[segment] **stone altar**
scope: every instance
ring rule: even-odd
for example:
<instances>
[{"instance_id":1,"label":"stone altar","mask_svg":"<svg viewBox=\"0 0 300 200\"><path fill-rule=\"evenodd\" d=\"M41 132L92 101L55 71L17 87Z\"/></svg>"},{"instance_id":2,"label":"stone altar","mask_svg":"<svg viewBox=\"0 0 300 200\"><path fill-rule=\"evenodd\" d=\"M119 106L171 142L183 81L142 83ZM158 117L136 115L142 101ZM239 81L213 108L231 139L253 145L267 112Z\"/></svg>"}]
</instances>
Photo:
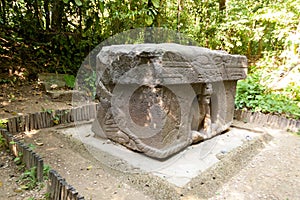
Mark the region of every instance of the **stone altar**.
<instances>
[{"instance_id":1,"label":"stone altar","mask_svg":"<svg viewBox=\"0 0 300 200\"><path fill-rule=\"evenodd\" d=\"M92 125L92 129L96 137L107 138L128 148L143 153L148 156L159 159L164 159L182 150L189 145L208 139L228 129L233 119L235 93L237 80L244 79L247 74L247 60L245 56L231 55L222 51L217 51L195 46L188 46L170 43L156 44L116 45L104 47L97 56L97 97L100 101L97 116Z\"/></svg>"}]
</instances>

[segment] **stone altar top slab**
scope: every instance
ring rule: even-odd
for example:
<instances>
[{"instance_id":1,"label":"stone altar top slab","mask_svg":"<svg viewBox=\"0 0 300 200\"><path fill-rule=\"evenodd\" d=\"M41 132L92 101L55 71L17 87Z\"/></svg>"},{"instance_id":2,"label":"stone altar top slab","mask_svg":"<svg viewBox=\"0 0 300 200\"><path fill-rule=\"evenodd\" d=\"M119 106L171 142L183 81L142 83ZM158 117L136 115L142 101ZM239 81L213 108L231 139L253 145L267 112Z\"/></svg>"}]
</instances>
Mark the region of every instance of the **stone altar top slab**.
<instances>
[{"instance_id":1,"label":"stone altar top slab","mask_svg":"<svg viewBox=\"0 0 300 200\"><path fill-rule=\"evenodd\" d=\"M213 50L201 47L193 46L188 46L171 43L164 43L160 44L141 44L115 45L104 47L102 49L98 56L97 72L104 73L105 68L108 74L112 79L112 83L127 84L149 84L153 85L158 84L182 84L214 82L228 80L237 80L246 78L247 70L247 59L245 56L237 55L231 55L223 51ZM149 79L144 79L146 75ZM148 62L150 58L152 62Z\"/></svg>"}]
</instances>

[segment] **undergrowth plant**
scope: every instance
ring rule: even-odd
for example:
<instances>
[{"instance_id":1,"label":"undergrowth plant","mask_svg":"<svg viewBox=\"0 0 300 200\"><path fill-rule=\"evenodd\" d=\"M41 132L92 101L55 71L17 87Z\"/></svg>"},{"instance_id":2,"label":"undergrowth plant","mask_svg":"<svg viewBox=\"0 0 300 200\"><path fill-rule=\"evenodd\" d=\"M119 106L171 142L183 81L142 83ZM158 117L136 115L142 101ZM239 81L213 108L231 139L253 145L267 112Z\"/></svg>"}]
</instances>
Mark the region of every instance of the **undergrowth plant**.
<instances>
[{"instance_id":1,"label":"undergrowth plant","mask_svg":"<svg viewBox=\"0 0 300 200\"><path fill-rule=\"evenodd\" d=\"M22 163L22 157L24 155L20 152L18 152L18 156L15 157L13 161L14 161L16 165L21 165Z\"/></svg>"},{"instance_id":2,"label":"undergrowth plant","mask_svg":"<svg viewBox=\"0 0 300 200\"><path fill-rule=\"evenodd\" d=\"M19 184L20 184L22 189L29 190L33 189L37 186L38 182L36 176L36 167L33 167L29 169L22 173L18 180L17 180Z\"/></svg>"},{"instance_id":3,"label":"undergrowth plant","mask_svg":"<svg viewBox=\"0 0 300 200\"><path fill-rule=\"evenodd\" d=\"M27 190L31 190L37 187L37 186L40 188L44 187L44 183L37 180L36 167L32 167L32 168L25 170L21 175L18 180L17 180L19 184L20 184L22 189ZM49 174L50 169L51 169L49 165L44 165L43 172L43 176L44 180L48 180Z\"/></svg>"},{"instance_id":4,"label":"undergrowth plant","mask_svg":"<svg viewBox=\"0 0 300 200\"><path fill-rule=\"evenodd\" d=\"M5 144L6 141L5 138L4 139L1 133L0 135L0 148L5 147L6 142Z\"/></svg>"},{"instance_id":5,"label":"undergrowth plant","mask_svg":"<svg viewBox=\"0 0 300 200\"><path fill-rule=\"evenodd\" d=\"M241 109L245 108L255 112L259 112L276 114L280 114L290 118L300 119L300 108L299 110L300 101L297 101L297 99L290 98L284 94L278 93L269 89L265 86L260 83L260 77L259 73L252 73L244 80L238 82L237 87L237 91L235 101L236 108Z\"/></svg>"},{"instance_id":6,"label":"undergrowth plant","mask_svg":"<svg viewBox=\"0 0 300 200\"><path fill-rule=\"evenodd\" d=\"M73 75L64 75L64 79L67 87L72 88L73 89L75 85L75 76Z\"/></svg>"},{"instance_id":7,"label":"undergrowth plant","mask_svg":"<svg viewBox=\"0 0 300 200\"><path fill-rule=\"evenodd\" d=\"M0 128L5 129L7 128L7 120L5 119L0 119Z\"/></svg>"}]
</instances>

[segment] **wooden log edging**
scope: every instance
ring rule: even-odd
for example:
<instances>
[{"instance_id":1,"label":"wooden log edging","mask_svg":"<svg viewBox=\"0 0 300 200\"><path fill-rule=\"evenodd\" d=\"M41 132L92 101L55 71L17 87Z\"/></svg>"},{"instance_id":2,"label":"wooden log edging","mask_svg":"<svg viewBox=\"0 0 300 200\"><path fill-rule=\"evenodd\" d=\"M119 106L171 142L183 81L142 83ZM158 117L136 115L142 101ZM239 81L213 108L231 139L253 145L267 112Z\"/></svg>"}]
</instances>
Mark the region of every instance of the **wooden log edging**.
<instances>
[{"instance_id":1,"label":"wooden log edging","mask_svg":"<svg viewBox=\"0 0 300 200\"><path fill-rule=\"evenodd\" d=\"M43 182L43 176L44 162L42 158L37 154L34 152L27 146L21 142L17 139L5 129L0 129L0 133L5 140L6 145L15 157L19 157L21 160L25 165L26 169L30 169L34 167L36 168L36 177L39 182Z\"/></svg>"},{"instance_id":2,"label":"wooden log edging","mask_svg":"<svg viewBox=\"0 0 300 200\"><path fill-rule=\"evenodd\" d=\"M271 114L265 114L258 112L254 112L242 110L235 110L234 115L235 119L239 121L243 121L249 123L253 123L265 126L269 126L269 127L281 129L286 131L297 132L300 130L300 120L290 119L284 117Z\"/></svg>"},{"instance_id":3,"label":"wooden log edging","mask_svg":"<svg viewBox=\"0 0 300 200\"><path fill-rule=\"evenodd\" d=\"M43 174L44 176L44 162L42 158L38 154L34 152L27 146L21 142L17 139L5 129L0 129L0 133L5 140L5 144L15 157L19 157L25 165L26 169L30 169L35 167L36 173L36 178L38 182L42 182L44 179ZM54 200L84 200L84 197L77 192L75 188L68 184L54 169L49 171L48 177L47 192L49 195L49 199Z\"/></svg>"},{"instance_id":4,"label":"wooden log edging","mask_svg":"<svg viewBox=\"0 0 300 200\"><path fill-rule=\"evenodd\" d=\"M47 191L49 194L50 199L55 200L84 200L84 197L79 194L78 193L75 188L67 183L64 178L63 178L54 170L50 170L49 173L49 179L47 187Z\"/></svg>"},{"instance_id":5,"label":"wooden log edging","mask_svg":"<svg viewBox=\"0 0 300 200\"><path fill-rule=\"evenodd\" d=\"M7 119L7 129L11 134L15 134L21 132L29 131L52 127L56 125L67 123L83 121L87 121L96 118L97 112L97 104L91 104L69 109L57 110L49 110L40 112L25 114L27 115L18 116Z\"/></svg>"},{"instance_id":6,"label":"wooden log edging","mask_svg":"<svg viewBox=\"0 0 300 200\"><path fill-rule=\"evenodd\" d=\"M70 109L56 110L48 110L40 112L25 114L27 115L18 116L7 119L7 129L0 129L0 133L6 141L6 145L16 158L18 156L23 160L21 160L25 165L27 169L35 167L36 169L36 177L39 182L43 181L44 162L42 158L28 147L13 136L18 133L28 131L35 130L52 127L56 125L67 123L75 122L86 121L96 118L98 106L98 104L90 104ZM51 200L84 200L84 197L77 192L75 188L70 185L54 170L50 170L47 188Z\"/></svg>"},{"instance_id":7,"label":"wooden log edging","mask_svg":"<svg viewBox=\"0 0 300 200\"><path fill-rule=\"evenodd\" d=\"M95 119L97 114L98 104L95 103L69 109L50 111L51 110L41 112L31 113L25 115L13 117L8 119L7 126L8 131L13 134L21 132L35 130L52 127L56 125L67 123L85 121ZM288 130L294 132L298 132L300 129L300 120L290 119L280 116L272 114L265 114L258 112L254 112L242 110L235 110L234 114L235 120L243 121L249 123L254 123L284 130Z\"/></svg>"}]
</instances>

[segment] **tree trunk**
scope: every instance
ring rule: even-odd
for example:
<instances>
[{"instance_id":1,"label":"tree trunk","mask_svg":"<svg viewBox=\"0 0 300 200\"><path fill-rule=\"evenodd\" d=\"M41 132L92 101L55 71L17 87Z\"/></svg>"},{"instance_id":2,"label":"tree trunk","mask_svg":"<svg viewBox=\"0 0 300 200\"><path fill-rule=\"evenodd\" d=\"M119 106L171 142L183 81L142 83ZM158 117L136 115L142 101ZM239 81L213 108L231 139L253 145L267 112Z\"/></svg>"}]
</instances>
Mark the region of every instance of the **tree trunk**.
<instances>
[{"instance_id":1,"label":"tree trunk","mask_svg":"<svg viewBox=\"0 0 300 200\"><path fill-rule=\"evenodd\" d=\"M181 4L181 0L177 0L177 10L178 8L177 13L177 31L180 31L180 17L182 9Z\"/></svg>"},{"instance_id":2,"label":"tree trunk","mask_svg":"<svg viewBox=\"0 0 300 200\"><path fill-rule=\"evenodd\" d=\"M64 8L64 4L63 1L59 0L55 0L53 4L52 13L52 21L51 28L55 31L60 31L62 26L62 21Z\"/></svg>"},{"instance_id":3,"label":"tree trunk","mask_svg":"<svg viewBox=\"0 0 300 200\"><path fill-rule=\"evenodd\" d=\"M49 4L49 0L45 0L44 3L45 17L45 27L47 31L49 30L50 26L50 19Z\"/></svg>"},{"instance_id":4,"label":"tree trunk","mask_svg":"<svg viewBox=\"0 0 300 200\"><path fill-rule=\"evenodd\" d=\"M38 2L39 1L35 0L33 4L34 10L36 12L34 12L36 20L37 20L36 25L37 28L41 28L43 27L43 23L42 18L41 20L42 15L40 15L39 10Z\"/></svg>"},{"instance_id":5,"label":"tree trunk","mask_svg":"<svg viewBox=\"0 0 300 200\"><path fill-rule=\"evenodd\" d=\"M226 0L219 0L219 11L222 11L226 9Z\"/></svg>"},{"instance_id":6,"label":"tree trunk","mask_svg":"<svg viewBox=\"0 0 300 200\"><path fill-rule=\"evenodd\" d=\"M6 0L1 0L0 9L1 13L2 11L2 17L3 23L5 26L6 22Z\"/></svg>"}]
</instances>

